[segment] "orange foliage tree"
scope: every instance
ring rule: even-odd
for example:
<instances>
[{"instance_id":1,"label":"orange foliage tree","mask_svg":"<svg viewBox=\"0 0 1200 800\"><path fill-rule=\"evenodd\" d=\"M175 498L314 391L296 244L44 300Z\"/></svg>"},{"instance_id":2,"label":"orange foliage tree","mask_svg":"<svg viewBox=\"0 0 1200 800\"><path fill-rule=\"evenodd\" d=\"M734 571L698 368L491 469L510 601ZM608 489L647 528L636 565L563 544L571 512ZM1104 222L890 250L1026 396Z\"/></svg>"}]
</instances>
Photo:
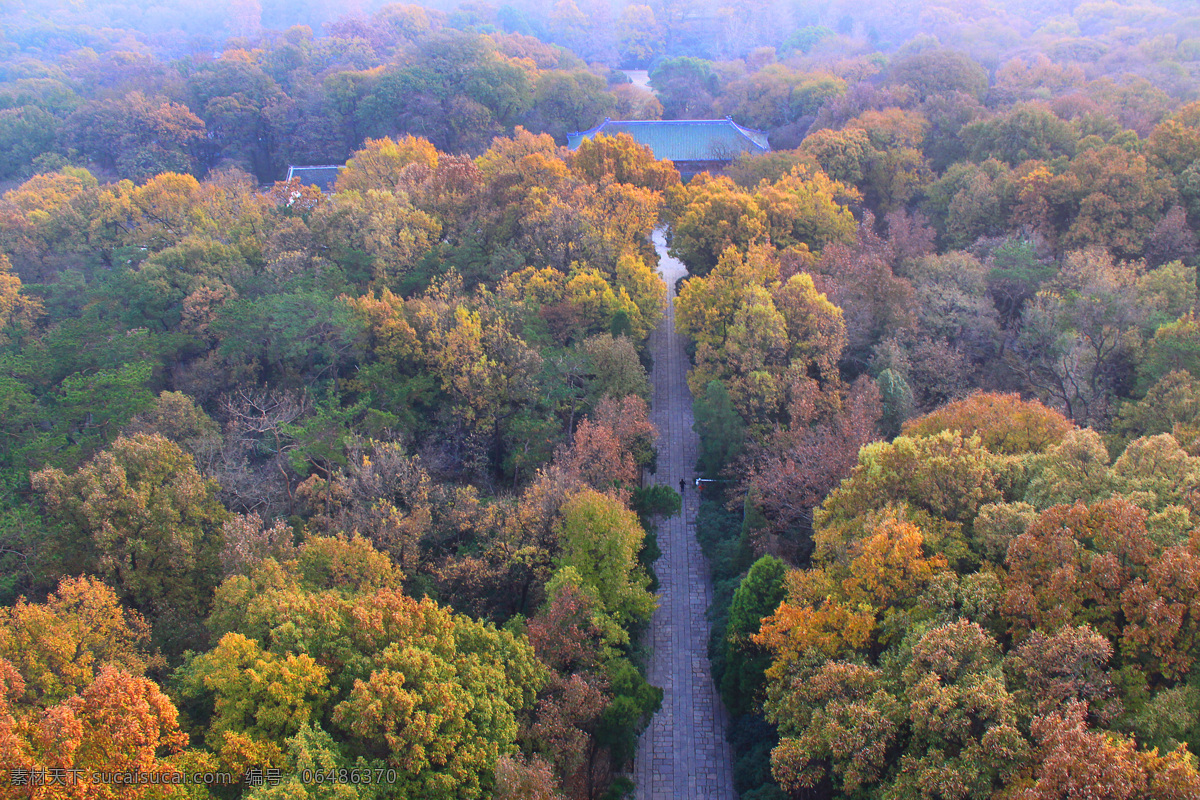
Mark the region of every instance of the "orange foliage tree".
<instances>
[{"instance_id":1,"label":"orange foliage tree","mask_svg":"<svg viewBox=\"0 0 1200 800\"><path fill-rule=\"evenodd\" d=\"M1041 452L1051 445L1058 444L1074 424L1058 411L1048 408L1037 401L1025 401L1017 394L977 392L965 399L953 402L919 418L906 422L903 427L904 434L910 436L930 436L945 430L959 431L965 436L978 435L983 446L993 453L1014 455Z\"/></svg>"},{"instance_id":2,"label":"orange foliage tree","mask_svg":"<svg viewBox=\"0 0 1200 800\"><path fill-rule=\"evenodd\" d=\"M204 755L182 753L188 741L179 724L177 709L155 683L141 675L154 660L148 654L149 628L138 614L123 609L112 590L93 578L64 579L43 605L20 599L15 606L0 611L0 750L5 756L0 775L6 786L30 786L17 781L17 768L64 776L60 783L48 783L33 796L64 800L135 798L170 795L170 784L177 783L184 763L207 764ZM142 772L169 789L147 783L128 785L92 783L92 772ZM25 796L21 788L13 788L14 796Z\"/></svg>"}]
</instances>

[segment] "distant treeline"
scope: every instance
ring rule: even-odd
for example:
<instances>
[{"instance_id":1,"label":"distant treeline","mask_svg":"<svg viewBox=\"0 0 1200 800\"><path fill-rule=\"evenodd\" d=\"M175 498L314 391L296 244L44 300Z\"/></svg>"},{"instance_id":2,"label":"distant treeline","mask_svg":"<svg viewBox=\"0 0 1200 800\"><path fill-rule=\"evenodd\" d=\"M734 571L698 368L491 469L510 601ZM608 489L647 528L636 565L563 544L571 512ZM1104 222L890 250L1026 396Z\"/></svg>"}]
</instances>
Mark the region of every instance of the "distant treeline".
<instances>
[{"instance_id":1,"label":"distant treeline","mask_svg":"<svg viewBox=\"0 0 1200 800\"><path fill-rule=\"evenodd\" d=\"M444 149L480 154L496 135L510 134L517 125L563 138L568 131L587 128L606 115L654 116L660 110L650 94L627 85L609 88L606 71L591 70L568 52L521 35L484 36L443 26L437 17L415 7L390 7L373 18L341 23L332 36L316 40L305 26L257 40L229 41L218 58L207 53L169 62L123 47L75 50L52 64L20 55L6 64L7 81L0 86L0 178L12 179L74 162L106 176L144 180L167 170L201 175L226 166L242 167L264 183L283 176L289 163L341 163L367 138L405 131L425 136Z\"/></svg>"},{"instance_id":2,"label":"distant treeline","mask_svg":"<svg viewBox=\"0 0 1200 800\"><path fill-rule=\"evenodd\" d=\"M369 14L333 17L316 6L282 11L254 3L203 9L180 17L180 26L223 15L208 39L168 25L167 9L9 7L0 54L0 180L22 178L70 163L104 176L144 179L167 170L203 174L236 165L265 183L281 177L290 163L340 163L369 136L422 135L446 150L479 154L496 135L511 134L517 125L558 138L605 118L733 117L740 123L769 131L775 149L794 148L809 131L845 127L866 111L905 110L907 128L872 133L876 148L893 145L922 151L924 162L897 164L903 174L923 165L939 172L968 155L990 152L979 125L1022 104L1042 104L1056 119L1021 121L1002 130L1009 161L1046 152L1046 137L1062 139L1061 121L1107 139L1119 131L1103 118L1143 136L1178 104L1197 98L1193 79L1200 67L1200 18L1183 5L1031 4L1031 8L978 6L949 13L918 4L835 4L818 10L767 3L736 9L679 4L579 7L567 0L550 8L472 5L445 11L391 3ZM657 97L629 84L616 67L648 67ZM294 25L306 12L321 24Z\"/></svg>"}]
</instances>

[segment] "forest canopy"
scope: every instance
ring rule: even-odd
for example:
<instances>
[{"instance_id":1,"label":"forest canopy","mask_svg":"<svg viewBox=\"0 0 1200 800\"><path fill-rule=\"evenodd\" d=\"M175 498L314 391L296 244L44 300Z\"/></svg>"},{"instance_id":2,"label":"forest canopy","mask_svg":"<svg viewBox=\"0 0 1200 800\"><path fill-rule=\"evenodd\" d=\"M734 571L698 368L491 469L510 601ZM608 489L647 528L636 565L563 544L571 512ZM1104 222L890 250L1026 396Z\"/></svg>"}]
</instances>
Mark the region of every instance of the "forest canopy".
<instances>
[{"instance_id":1,"label":"forest canopy","mask_svg":"<svg viewBox=\"0 0 1200 800\"><path fill-rule=\"evenodd\" d=\"M264 786L107 788L95 797L284 798L615 798L627 793L638 739L664 696L647 678L648 627L657 604L657 525L681 509L677 492L650 483L657 467L651 340L672 294L675 329L686 338L703 491L694 525L713 572L711 668L731 720L737 789L748 799L1200 797L1200 572L1200 322L1200 11L1183 1L917 3L528 2L413 5L254 2L143 4L0 2L0 746L30 770L271 773ZM626 134L563 145L604 119L729 119L767 134L771 150L689 178ZM392 775L387 786L311 786L304 770ZM341 167L329 192L285 176L303 164ZM676 287L663 283L654 235L689 271ZM76 797L21 788L14 797Z\"/></svg>"}]
</instances>

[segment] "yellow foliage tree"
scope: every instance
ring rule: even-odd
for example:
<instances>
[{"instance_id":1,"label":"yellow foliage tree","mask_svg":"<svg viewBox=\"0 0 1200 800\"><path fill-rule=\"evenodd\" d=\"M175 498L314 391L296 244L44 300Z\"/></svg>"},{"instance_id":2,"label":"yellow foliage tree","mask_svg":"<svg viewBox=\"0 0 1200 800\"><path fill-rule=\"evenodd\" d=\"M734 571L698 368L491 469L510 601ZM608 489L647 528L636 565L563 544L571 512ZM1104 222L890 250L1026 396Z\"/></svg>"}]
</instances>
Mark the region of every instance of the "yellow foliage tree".
<instances>
[{"instance_id":1,"label":"yellow foliage tree","mask_svg":"<svg viewBox=\"0 0 1200 800\"><path fill-rule=\"evenodd\" d=\"M355 191L365 194L370 190L391 191L407 186L416 175L435 169L439 161L438 151L429 140L408 135L397 141L387 137L380 139L367 139L360 150L356 151L338 176L336 187L337 192Z\"/></svg>"}]
</instances>

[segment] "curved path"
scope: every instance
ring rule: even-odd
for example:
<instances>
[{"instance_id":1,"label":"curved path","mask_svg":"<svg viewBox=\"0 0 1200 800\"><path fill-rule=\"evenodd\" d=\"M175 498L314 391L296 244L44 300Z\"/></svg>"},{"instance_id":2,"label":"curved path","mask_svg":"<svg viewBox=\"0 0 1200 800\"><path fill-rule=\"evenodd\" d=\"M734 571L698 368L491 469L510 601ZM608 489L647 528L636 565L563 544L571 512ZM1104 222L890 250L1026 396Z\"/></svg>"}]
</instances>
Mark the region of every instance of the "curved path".
<instances>
[{"instance_id":1,"label":"curved path","mask_svg":"<svg viewBox=\"0 0 1200 800\"><path fill-rule=\"evenodd\" d=\"M664 689L663 704L640 739L635 771L638 800L737 800L733 786L731 750L726 740L727 716L711 676L707 650L710 627L706 615L712 596L710 570L693 532L697 501L694 482L698 443L693 429L692 397L685 381L689 363L674 325L674 284L687 270L681 262L667 255L662 231L655 232L654 241L660 258L659 271L670 289L665 317L650 339L653 356L653 420L659 431L656 483L663 483L678 491L680 478L687 481L683 513L659 523L658 540L662 555L654 566L659 579L660 604L651 621L649 682Z\"/></svg>"}]
</instances>

